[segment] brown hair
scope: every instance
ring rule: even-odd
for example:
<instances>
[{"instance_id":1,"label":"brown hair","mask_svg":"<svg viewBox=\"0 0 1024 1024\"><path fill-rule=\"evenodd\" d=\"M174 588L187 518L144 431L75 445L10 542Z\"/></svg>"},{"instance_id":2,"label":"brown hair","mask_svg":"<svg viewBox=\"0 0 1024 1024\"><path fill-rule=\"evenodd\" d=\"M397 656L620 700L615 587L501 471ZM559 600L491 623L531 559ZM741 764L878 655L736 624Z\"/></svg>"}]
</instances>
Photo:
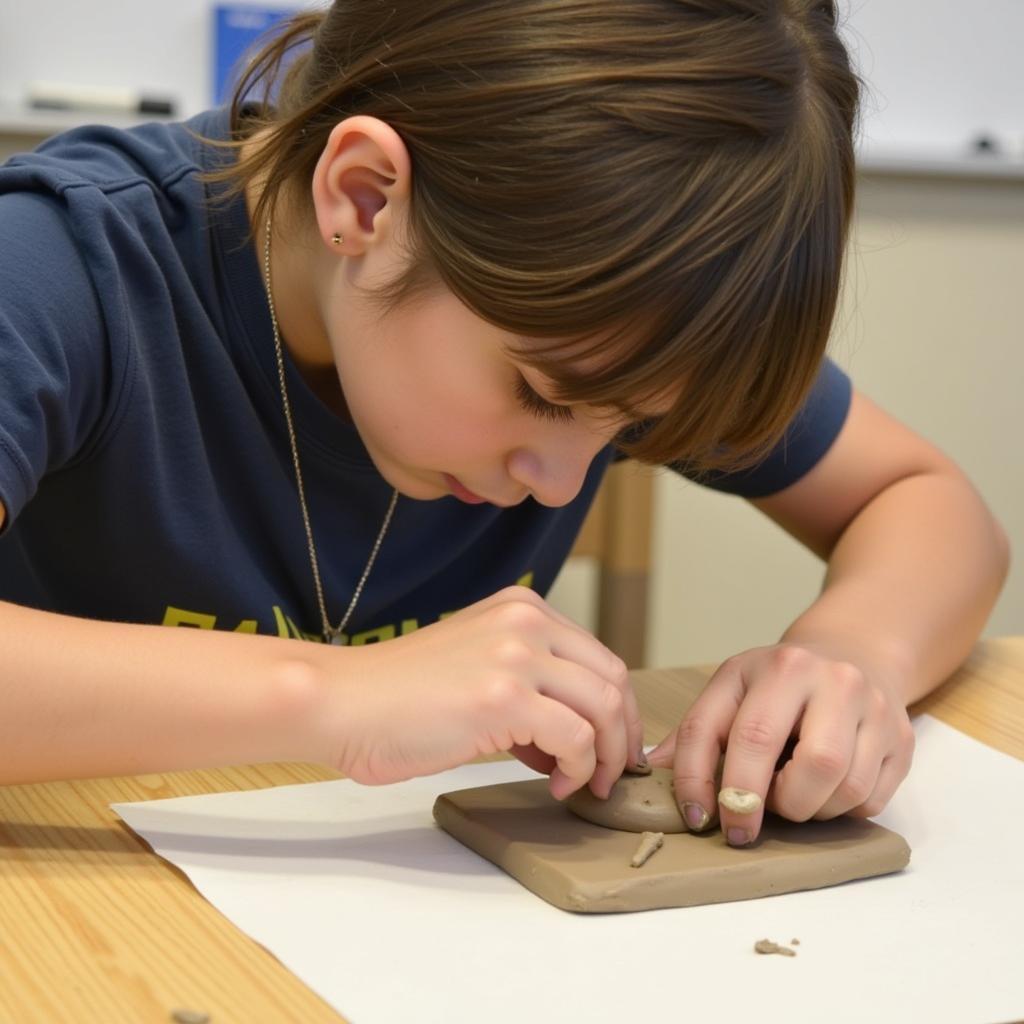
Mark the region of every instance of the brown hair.
<instances>
[{"instance_id":1,"label":"brown hair","mask_svg":"<svg viewBox=\"0 0 1024 1024\"><path fill-rule=\"evenodd\" d=\"M826 0L347 0L337 0L326 10L298 15L260 51L239 83L232 104L233 147L253 128L266 129L266 142L223 172L237 190L264 179L254 222L259 224L294 183L306 188L332 127L347 115L366 114L387 122L404 138L413 166L410 254L407 268L382 296L387 304L403 302L440 281L480 317L518 335L552 340L523 357L554 383L558 400L606 406L634 415L647 401L669 399L672 407L644 430L623 438L627 452L648 463L684 460L707 469L747 466L775 443L807 394L820 365L835 311L854 189L853 141L860 85L837 33L836 4ZM268 102L255 122L243 127L243 101L256 88ZM590 360L587 375L576 372L582 345Z\"/></svg>"}]
</instances>

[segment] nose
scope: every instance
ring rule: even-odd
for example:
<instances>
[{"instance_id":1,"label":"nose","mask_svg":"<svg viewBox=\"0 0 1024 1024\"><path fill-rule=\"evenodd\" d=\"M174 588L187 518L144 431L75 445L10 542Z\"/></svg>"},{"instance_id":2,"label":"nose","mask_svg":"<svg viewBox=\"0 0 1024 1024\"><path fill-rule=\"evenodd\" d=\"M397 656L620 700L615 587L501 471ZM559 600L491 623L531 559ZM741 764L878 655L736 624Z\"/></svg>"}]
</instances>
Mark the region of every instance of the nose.
<instances>
[{"instance_id":1,"label":"nose","mask_svg":"<svg viewBox=\"0 0 1024 1024\"><path fill-rule=\"evenodd\" d=\"M561 507L572 501L580 491L592 460L607 442L590 436L552 450L530 447L520 447L509 453L506 462L507 472L516 482L528 489L540 504L551 507Z\"/></svg>"}]
</instances>

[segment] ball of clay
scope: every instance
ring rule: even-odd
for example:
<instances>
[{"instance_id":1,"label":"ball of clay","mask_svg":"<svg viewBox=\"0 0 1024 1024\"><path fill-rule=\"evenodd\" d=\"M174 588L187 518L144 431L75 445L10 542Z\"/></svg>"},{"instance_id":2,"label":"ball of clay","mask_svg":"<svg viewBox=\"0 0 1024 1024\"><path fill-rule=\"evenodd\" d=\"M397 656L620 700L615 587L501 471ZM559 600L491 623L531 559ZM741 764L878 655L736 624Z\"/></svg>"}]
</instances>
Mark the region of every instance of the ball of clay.
<instances>
[{"instance_id":1,"label":"ball of clay","mask_svg":"<svg viewBox=\"0 0 1024 1024\"><path fill-rule=\"evenodd\" d=\"M674 796L672 770L664 768L655 768L649 776L623 775L615 784L607 800L598 799L586 786L566 799L566 807L579 817L598 825L622 831L638 833L646 832L681 833L687 831Z\"/></svg>"}]
</instances>

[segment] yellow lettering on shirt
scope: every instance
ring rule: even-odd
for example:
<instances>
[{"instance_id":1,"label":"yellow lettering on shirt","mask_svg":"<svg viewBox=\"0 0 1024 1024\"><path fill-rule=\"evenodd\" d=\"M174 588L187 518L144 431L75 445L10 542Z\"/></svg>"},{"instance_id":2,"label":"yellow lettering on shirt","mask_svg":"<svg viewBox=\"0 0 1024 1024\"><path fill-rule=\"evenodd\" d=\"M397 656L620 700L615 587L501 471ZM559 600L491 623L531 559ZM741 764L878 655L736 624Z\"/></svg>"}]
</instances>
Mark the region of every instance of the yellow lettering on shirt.
<instances>
[{"instance_id":1,"label":"yellow lettering on shirt","mask_svg":"<svg viewBox=\"0 0 1024 1024\"><path fill-rule=\"evenodd\" d=\"M217 616L190 611L171 606L166 608L162 625L169 626L181 626L195 628L214 629L217 621Z\"/></svg>"}]
</instances>

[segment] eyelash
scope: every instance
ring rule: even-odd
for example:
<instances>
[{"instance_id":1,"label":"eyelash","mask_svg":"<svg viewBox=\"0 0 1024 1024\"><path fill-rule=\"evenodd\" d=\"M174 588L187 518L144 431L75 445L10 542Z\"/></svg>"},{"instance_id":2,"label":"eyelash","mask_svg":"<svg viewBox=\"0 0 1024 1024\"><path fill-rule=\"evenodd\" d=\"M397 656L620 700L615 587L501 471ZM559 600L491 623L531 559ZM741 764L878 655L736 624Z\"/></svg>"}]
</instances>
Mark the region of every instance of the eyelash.
<instances>
[{"instance_id":1,"label":"eyelash","mask_svg":"<svg viewBox=\"0 0 1024 1024\"><path fill-rule=\"evenodd\" d=\"M521 406L527 411L539 418L551 420L557 422L570 422L574 418L572 409L568 406L550 403L532 389L527 381L523 376L519 375L516 382L516 394Z\"/></svg>"}]
</instances>

